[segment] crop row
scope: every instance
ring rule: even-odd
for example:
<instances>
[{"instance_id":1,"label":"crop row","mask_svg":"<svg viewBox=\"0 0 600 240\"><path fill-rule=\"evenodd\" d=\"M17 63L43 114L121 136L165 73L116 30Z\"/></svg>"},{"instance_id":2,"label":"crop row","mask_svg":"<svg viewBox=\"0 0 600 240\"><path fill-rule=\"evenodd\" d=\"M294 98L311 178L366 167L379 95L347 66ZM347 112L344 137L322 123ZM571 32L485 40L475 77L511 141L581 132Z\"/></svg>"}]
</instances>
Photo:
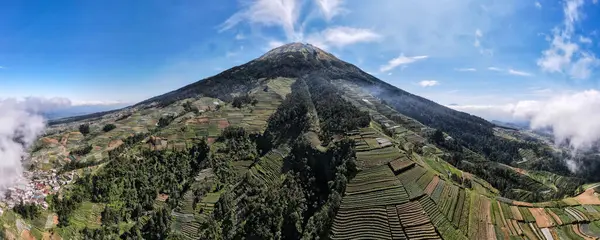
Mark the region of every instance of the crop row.
<instances>
[{"instance_id":1,"label":"crop row","mask_svg":"<svg viewBox=\"0 0 600 240\"><path fill-rule=\"evenodd\" d=\"M416 182L421 176L427 172L428 172L426 169L418 165L415 165L415 166L402 173L398 175L398 178L404 182L407 181Z\"/></svg>"},{"instance_id":2,"label":"crop row","mask_svg":"<svg viewBox=\"0 0 600 240\"><path fill-rule=\"evenodd\" d=\"M429 217L432 223L437 229L443 239L466 239L465 234L461 231L455 228L452 224L440 211L437 205L429 197L425 196L419 200L425 211Z\"/></svg>"},{"instance_id":3,"label":"crop row","mask_svg":"<svg viewBox=\"0 0 600 240\"><path fill-rule=\"evenodd\" d=\"M495 237L494 229L491 227L492 225L490 214L491 203L489 199L481 195L477 194L473 194L471 199L472 203L469 227L469 237L476 239L488 239L491 237Z\"/></svg>"},{"instance_id":4,"label":"crop row","mask_svg":"<svg viewBox=\"0 0 600 240\"><path fill-rule=\"evenodd\" d=\"M446 215L448 219L452 220L454 215L454 210L455 210L458 199L459 191L461 189L457 186L453 184L446 184L446 185L443 192L442 191L442 195L440 198L440 202L438 206L442 212Z\"/></svg>"},{"instance_id":5,"label":"crop row","mask_svg":"<svg viewBox=\"0 0 600 240\"><path fill-rule=\"evenodd\" d=\"M577 222L577 219L573 217L568 213L567 213L565 209L555 208L547 208L546 210L557 224L559 225L572 224Z\"/></svg>"},{"instance_id":6,"label":"crop row","mask_svg":"<svg viewBox=\"0 0 600 240\"><path fill-rule=\"evenodd\" d=\"M401 222L402 226L406 228L407 227L425 224L430 222L429 218L424 211L420 203L416 201L412 201L403 204L397 205L396 209Z\"/></svg>"},{"instance_id":7,"label":"crop row","mask_svg":"<svg viewBox=\"0 0 600 240\"><path fill-rule=\"evenodd\" d=\"M390 169L386 165L376 167L372 168L359 172L348 184L346 190L346 194L349 195L364 193L383 189L397 186L401 185L400 181L396 178Z\"/></svg>"},{"instance_id":8,"label":"crop row","mask_svg":"<svg viewBox=\"0 0 600 240\"><path fill-rule=\"evenodd\" d=\"M385 207L374 207L372 208L367 208L348 210L340 209L333 222L332 229L331 239L365 239L369 238L384 239L391 239L389 222L388 221L387 211Z\"/></svg>"},{"instance_id":9,"label":"crop row","mask_svg":"<svg viewBox=\"0 0 600 240\"><path fill-rule=\"evenodd\" d=\"M283 165L283 158L278 150L273 150L268 153L259 160L257 164L252 167L251 171L255 177L259 179L259 180L267 185L271 185L275 183L280 179L281 173L281 169Z\"/></svg>"},{"instance_id":10,"label":"crop row","mask_svg":"<svg viewBox=\"0 0 600 240\"><path fill-rule=\"evenodd\" d=\"M424 193L423 190L417 184L417 183L410 181L406 182L402 181L403 185L407 191L409 195L410 200L413 200L420 197L425 194Z\"/></svg>"},{"instance_id":11,"label":"crop row","mask_svg":"<svg viewBox=\"0 0 600 240\"><path fill-rule=\"evenodd\" d=\"M419 239L417 240L424 239L441 239L439 235L437 234L435 229L433 225L431 223L427 223L422 225L405 228L406 235L408 236L408 239Z\"/></svg>"},{"instance_id":12,"label":"crop row","mask_svg":"<svg viewBox=\"0 0 600 240\"><path fill-rule=\"evenodd\" d=\"M389 221L390 229L392 235L392 239L407 239L407 238L400 222L400 220L395 206L387 206L386 208L388 220Z\"/></svg>"},{"instance_id":13,"label":"crop row","mask_svg":"<svg viewBox=\"0 0 600 240\"><path fill-rule=\"evenodd\" d=\"M568 214L578 222L589 221L589 220L586 215L581 212L578 210L572 207L568 207L564 209Z\"/></svg>"},{"instance_id":14,"label":"crop row","mask_svg":"<svg viewBox=\"0 0 600 240\"><path fill-rule=\"evenodd\" d=\"M469 191L466 190L464 191L465 195L462 208L462 212L460 216L460 222L458 227L464 234L468 234L469 218L471 207L471 195Z\"/></svg>"},{"instance_id":15,"label":"crop row","mask_svg":"<svg viewBox=\"0 0 600 240\"><path fill-rule=\"evenodd\" d=\"M523 207L518 207L519 210L523 217L523 221L528 222L534 222L536 221L535 218L529 210L529 208Z\"/></svg>"},{"instance_id":16,"label":"crop row","mask_svg":"<svg viewBox=\"0 0 600 240\"><path fill-rule=\"evenodd\" d=\"M396 187L390 188L382 190L373 191L365 193L351 195L347 195L342 199L342 203L340 208L351 208L370 207L375 206L394 205L403 203L409 201L409 197L405 190L401 185Z\"/></svg>"},{"instance_id":17,"label":"crop row","mask_svg":"<svg viewBox=\"0 0 600 240\"><path fill-rule=\"evenodd\" d=\"M529 239L545 239L544 235L540 228L539 229L535 223L519 223L520 226L524 235Z\"/></svg>"},{"instance_id":18,"label":"crop row","mask_svg":"<svg viewBox=\"0 0 600 240\"><path fill-rule=\"evenodd\" d=\"M422 175L418 180L417 178L417 184L423 189L425 189L431 181L435 176L435 175L432 171L428 171Z\"/></svg>"},{"instance_id":19,"label":"crop row","mask_svg":"<svg viewBox=\"0 0 600 240\"><path fill-rule=\"evenodd\" d=\"M425 191L425 193L431 196L436 188L437 188L439 182L442 181L438 176L434 176L434 177L427 186L424 191Z\"/></svg>"},{"instance_id":20,"label":"crop row","mask_svg":"<svg viewBox=\"0 0 600 240\"><path fill-rule=\"evenodd\" d=\"M433 201L437 204L439 204L441 196L446 184L446 182L442 180L440 180L436 186L434 190L431 194L431 197Z\"/></svg>"},{"instance_id":21,"label":"crop row","mask_svg":"<svg viewBox=\"0 0 600 240\"><path fill-rule=\"evenodd\" d=\"M410 168L415 165L415 162L411 161L413 160L405 159L400 159L390 162L389 164L395 174L398 174Z\"/></svg>"}]
</instances>

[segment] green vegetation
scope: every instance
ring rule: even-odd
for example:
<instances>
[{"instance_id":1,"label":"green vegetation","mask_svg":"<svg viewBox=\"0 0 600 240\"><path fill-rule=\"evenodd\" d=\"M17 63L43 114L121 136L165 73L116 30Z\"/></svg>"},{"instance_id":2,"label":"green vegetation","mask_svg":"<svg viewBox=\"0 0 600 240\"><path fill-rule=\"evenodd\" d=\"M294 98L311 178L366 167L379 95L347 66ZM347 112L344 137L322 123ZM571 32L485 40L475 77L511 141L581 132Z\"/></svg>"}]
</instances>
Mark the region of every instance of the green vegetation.
<instances>
[{"instance_id":1,"label":"green vegetation","mask_svg":"<svg viewBox=\"0 0 600 240\"><path fill-rule=\"evenodd\" d=\"M13 211L14 211L23 217L32 220L40 216L40 211L39 207L35 204L29 203L25 204L21 202L13 207Z\"/></svg>"},{"instance_id":2,"label":"green vegetation","mask_svg":"<svg viewBox=\"0 0 600 240\"><path fill-rule=\"evenodd\" d=\"M116 125L112 124L109 124L105 125L102 129L104 132L108 132L116 128Z\"/></svg>"},{"instance_id":3,"label":"green vegetation","mask_svg":"<svg viewBox=\"0 0 600 240\"><path fill-rule=\"evenodd\" d=\"M81 124L79 127L79 132L83 134L84 135L86 135L90 133L90 128L89 124Z\"/></svg>"}]
</instances>

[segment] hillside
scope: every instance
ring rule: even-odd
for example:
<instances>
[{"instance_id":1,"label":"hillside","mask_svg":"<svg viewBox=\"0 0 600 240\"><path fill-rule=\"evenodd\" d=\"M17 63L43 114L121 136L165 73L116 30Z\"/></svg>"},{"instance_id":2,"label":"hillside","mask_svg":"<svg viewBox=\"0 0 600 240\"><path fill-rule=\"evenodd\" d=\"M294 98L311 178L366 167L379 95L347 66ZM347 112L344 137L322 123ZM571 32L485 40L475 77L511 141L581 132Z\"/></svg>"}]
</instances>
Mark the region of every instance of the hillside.
<instances>
[{"instance_id":1,"label":"hillside","mask_svg":"<svg viewBox=\"0 0 600 240\"><path fill-rule=\"evenodd\" d=\"M388 84L312 45L293 43L272 50L252 61L176 90L119 110L56 120L32 148L28 169L37 177L35 188L41 192L49 206L30 216L11 206L4 206L0 220L6 238L119 239L469 239L595 239L600 237L600 204L595 185L582 185L596 179L570 173L556 150L545 142L514 129L502 128L481 118L451 109ZM65 181L54 183L55 174Z\"/></svg>"}]
</instances>

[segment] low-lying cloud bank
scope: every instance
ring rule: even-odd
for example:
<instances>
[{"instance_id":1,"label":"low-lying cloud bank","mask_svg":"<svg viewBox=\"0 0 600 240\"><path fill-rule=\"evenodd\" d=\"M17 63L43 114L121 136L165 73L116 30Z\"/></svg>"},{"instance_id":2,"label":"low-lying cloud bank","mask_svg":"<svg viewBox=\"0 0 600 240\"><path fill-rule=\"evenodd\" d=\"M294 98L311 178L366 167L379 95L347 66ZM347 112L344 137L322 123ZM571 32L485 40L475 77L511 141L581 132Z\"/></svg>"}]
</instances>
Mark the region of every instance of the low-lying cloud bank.
<instances>
[{"instance_id":1,"label":"low-lying cloud bank","mask_svg":"<svg viewBox=\"0 0 600 240\"><path fill-rule=\"evenodd\" d=\"M44 118L35 113L39 110L47 107L51 107L57 104L62 104L59 102L37 100L30 98L29 99L21 100L10 99L6 100L0 100L0 192L16 183L23 170L21 159L25 156L26 150L44 130L45 125Z\"/></svg>"},{"instance_id":2,"label":"low-lying cloud bank","mask_svg":"<svg viewBox=\"0 0 600 240\"><path fill-rule=\"evenodd\" d=\"M549 128L553 130L556 144L567 144L574 150L587 150L600 140L600 91L594 90L589 90L570 94L558 95L542 101L520 101L513 104L489 106L477 105L454 105L448 107L475 115L480 116L489 120L512 121L529 121L531 129L544 129Z\"/></svg>"}]
</instances>

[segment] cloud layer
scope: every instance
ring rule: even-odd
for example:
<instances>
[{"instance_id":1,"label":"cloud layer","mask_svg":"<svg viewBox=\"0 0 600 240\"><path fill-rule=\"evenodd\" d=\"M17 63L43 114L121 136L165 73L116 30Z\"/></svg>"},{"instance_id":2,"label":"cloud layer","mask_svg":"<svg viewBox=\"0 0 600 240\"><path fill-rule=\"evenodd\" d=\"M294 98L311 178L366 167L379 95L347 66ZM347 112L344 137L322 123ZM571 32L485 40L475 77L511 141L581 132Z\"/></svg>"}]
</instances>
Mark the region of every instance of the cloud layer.
<instances>
[{"instance_id":1,"label":"cloud layer","mask_svg":"<svg viewBox=\"0 0 600 240\"><path fill-rule=\"evenodd\" d=\"M36 139L43 131L45 126L44 119L40 116L34 113L36 111L44 107L52 107L58 104L62 104L61 101L51 101L47 102L39 101L30 98L24 101L8 100L0 100L0 137L0 192L16 182L23 171L21 159L25 156L26 150Z\"/></svg>"},{"instance_id":2,"label":"cloud layer","mask_svg":"<svg viewBox=\"0 0 600 240\"><path fill-rule=\"evenodd\" d=\"M594 90L589 90L570 94L558 95L542 101L520 101L514 104L500 105L492 105L448 106L454 109L481 116L490 120L515 121L529 121L532 129L540 129L551 128L554 134L556 143L559 144L567 143L573 150L584 150L588 149L600 139L600 100L600 91Z\"/></svg>"}]
</instances>

